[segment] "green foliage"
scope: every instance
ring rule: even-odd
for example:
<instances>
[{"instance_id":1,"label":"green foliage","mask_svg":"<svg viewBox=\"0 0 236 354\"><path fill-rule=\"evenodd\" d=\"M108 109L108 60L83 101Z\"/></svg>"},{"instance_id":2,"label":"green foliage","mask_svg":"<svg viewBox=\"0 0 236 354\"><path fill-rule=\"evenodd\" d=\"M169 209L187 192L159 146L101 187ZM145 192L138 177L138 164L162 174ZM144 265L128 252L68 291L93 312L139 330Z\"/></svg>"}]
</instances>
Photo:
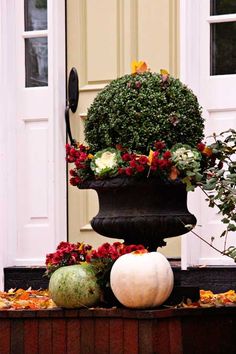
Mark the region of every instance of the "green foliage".
<instances>
[{"instance_id":1,"label":"green foliage","mask_svg":"<svg viewBox=\"0 0 236 354\"><path fill-rule=\"evenodd\" d=\"M225 250L223 254L233 259L234 259L235 263L236 261L236 247L232 246L231 246L226 250Z\"/></svg>"},{"instance_id":2,"label":"green foliage","mask_svg":"<svg viewBox=\"0 0 236 354\"><path fill-rule=\"evenodd\" d=\"M220 213L223 217L221 221L226 225L226 229L222 232L221 237L226 236L230 230L231 231L236 232L236 162L235 158L236 148L236 131L232 129L221 133L219 136L213 135L214 141L209 147L213 153L214 164L209 165L204 171L204 179L199 184L208 197L207 200L210 207L217 207ZM224 253L236 261L236 248L231 246L229 250Z\"/></svg>"},{"instance_id":3,"label":"green foliage","mask_svg":"<svg viewBox=\"0 0 236 354\"><path fill-rule=\"evenodd\" d=\"M169 148L178 143L188 144L193 147L202 139L204 126L200 108L196 97L191 90L177 79L169 77L165 80L161 74L146 72L144 73L126 75L113 81L105 87L103 91L98 94L88 111L88 115L85 124L85 138L91 149L95 152L110 147L114 147L118 144L128 149L145 154L155 142L164 140Z\"/></svg>"}]
</instances>

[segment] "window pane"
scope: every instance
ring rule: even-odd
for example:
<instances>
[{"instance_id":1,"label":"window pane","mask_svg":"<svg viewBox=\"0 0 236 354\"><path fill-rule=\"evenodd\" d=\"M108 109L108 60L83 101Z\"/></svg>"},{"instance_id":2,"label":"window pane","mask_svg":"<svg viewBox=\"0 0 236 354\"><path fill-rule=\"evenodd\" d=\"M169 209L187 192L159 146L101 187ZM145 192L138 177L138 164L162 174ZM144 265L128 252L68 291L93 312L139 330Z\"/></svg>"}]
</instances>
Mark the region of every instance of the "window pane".
<instances>
[{"instance_id":1,"label":"window pane","mask_svg":"<svg viewBox=\"0 0 236 354\"><path fill-rule=\"evenodd\" d=\"M24 1L25 13L25 31L42 30L48 29L47 28L47 0L26 0Z\"/></svg>"},{"instance_id":2,"label":"window pane","mask_svg":"<svg viewBox=\"0 0 236 354\"><path fill-rule=\"evenodd\" d=\"M236 74L236 22L230 22L226 23L221 23L211 24L211 37L210 41L211 45L210 65L211 71L210 75L215 75Z\"/></svg>"},{"instance_id":3,"label":"window pane","mask_svg":"<svg viewBox=\"0 0 236 354\"><path fill-rule=\"evenodd\" d=\"M26 84L25 82L26 87L30 87L47 86L48 84L48 48L47 37L41 38L33 38L25 39L25 57L26 79Z\"/></svg>"},{"instance_id":4,"label":"window pane","mask_svg":"<svg viewBox=\"0 0 236 354\"><path fill-rule=\"evenodd\" d=\"M210 14L213 15L231 14L236 13L236 1L234 0L211 0L210 5Z\"/></svg>"}]
</instances>

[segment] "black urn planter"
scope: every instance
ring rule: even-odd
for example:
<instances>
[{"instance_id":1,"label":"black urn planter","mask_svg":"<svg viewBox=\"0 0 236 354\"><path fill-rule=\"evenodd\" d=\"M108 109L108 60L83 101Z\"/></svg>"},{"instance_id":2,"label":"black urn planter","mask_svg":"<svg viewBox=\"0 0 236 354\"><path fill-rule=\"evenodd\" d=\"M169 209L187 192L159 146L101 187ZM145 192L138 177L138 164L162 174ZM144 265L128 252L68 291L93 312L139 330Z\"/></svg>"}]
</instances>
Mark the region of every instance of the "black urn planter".
<instances>
[{"instance_id":1,"label":"black urn planter","mask_svg":"<svg viewBox=\"0 0 236 354\"><path fill-rule=\"evenodd\" d=\"M188 211L187 204L187 197L186 186L180 181L163 181L157 178L139 178L119 176L102 180L89 180L85 181L79 185L79 189L91 189L96 190L99 200L99 212L91 221L92 228L98 233L104 236L123 239L126 244L142 244L152 250L156 250L157 247L165 245L163 239L181 235L187 233L188 229L184 226L188 224L196 225L196 218Z\"/></svg>"}]
</instances>

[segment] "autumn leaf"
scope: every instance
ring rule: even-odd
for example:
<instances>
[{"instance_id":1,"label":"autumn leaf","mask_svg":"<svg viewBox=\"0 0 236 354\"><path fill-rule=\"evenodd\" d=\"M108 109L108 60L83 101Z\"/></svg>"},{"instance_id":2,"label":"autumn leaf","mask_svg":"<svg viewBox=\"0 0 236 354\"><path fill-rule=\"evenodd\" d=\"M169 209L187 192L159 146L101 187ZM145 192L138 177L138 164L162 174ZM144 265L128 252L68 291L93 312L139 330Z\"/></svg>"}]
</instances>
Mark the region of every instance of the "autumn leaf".
<instances>
[{"instance_id":1,"label":"autumn leaf","mask_svg":"<svg viewBox=\"0 0 236 354\"><path fill-rule=\"evenodd\" d=\"M144 72L148 71L148 69L147 64L143 61L133 61L131 65L132 70L132 74L140 73L144 73Z\"/></svg>"}]
</instances>

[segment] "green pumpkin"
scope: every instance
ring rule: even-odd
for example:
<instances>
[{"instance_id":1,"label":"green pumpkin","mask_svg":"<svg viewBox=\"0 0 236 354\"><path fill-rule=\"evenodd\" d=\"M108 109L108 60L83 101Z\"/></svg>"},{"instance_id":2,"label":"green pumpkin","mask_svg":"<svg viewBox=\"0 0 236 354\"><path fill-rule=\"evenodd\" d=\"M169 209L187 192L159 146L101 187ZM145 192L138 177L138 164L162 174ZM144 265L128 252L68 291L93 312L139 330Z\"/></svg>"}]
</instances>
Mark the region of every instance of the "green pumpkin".
<instances>
[{"instance_id":1,"label":"green pumpkin","mask_svg":"<svg viewBox=\"0 0 236 354\"><path fill-rule=\"evenodd\" d=\"M57 269L52 275L49 282L49 291L53 301L54 301L57 306L65 308L71 308L88 307L93 306L99 301L101 294L101 290L97 282L97 279L94 272L93 266L86 263L84 264L67 266Z\"/></svg>"}]
</instances>

